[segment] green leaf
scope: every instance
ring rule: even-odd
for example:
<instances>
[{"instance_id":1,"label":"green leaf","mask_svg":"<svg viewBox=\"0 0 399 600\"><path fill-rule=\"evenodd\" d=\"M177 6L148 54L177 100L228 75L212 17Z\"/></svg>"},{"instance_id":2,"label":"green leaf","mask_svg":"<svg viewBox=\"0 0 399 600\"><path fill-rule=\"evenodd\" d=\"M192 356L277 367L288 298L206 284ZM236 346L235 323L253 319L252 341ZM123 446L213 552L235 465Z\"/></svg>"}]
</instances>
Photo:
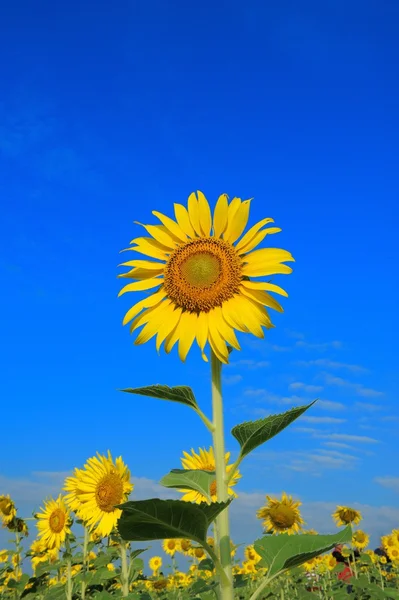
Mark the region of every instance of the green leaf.
<instances>
[{"instance_id":1,"label":"green leaf","mask_svg":"<svg viewBox=\"0 0 399 600\"><path fill-rule=\"evenodd\" d=\"M121 391L129 393L147 396L159 399L172 401L181 403L197 410L198 406L193 392L191 388L187 386L177 386L172 388L165 385L156 384L156 385L138 388L132 388L122 389Z\"/></svg>"},{"instance_id":2,"label":"green leaf","mask_svg":"<svg viewBox=\"0 0 399 600\"><path fill-rule=\"evenodd\" d=\"M240 456L243 458L256 448L270 439L279 433L300 416L316 402L316 400L307 405L293 408L283 413L275 415L271 415L265 418L255 421L245 422L234 427L231 432L233 436L237 439L241 447Z\"/></svg>"},{"instance_id":3,"label":"green leaf","mask_svg":"<svg viewBox=\"0 0 399 600\"><path fill-rule=\"evenodd\" d=\"M216 474L213 472L202 470L194 470L174 469L160 480L160 484L165 487L178 489L193 490L197 492L211 500L210 491L211 484L215 481Z\"/></svg>"},{"instance_id":4,"label":"green leaf","mask_svg":"<svg viewBox=\"0 0 399 600\"><path fill-rule=\"evenodd\" d=\"M147 550L149 549L147 548L143 548L145 549L137 549L130 552L130 559L131 561Z\"/></svg>"},{"instance_id":5,"label":"green leaf","mask_svg":"<svg viewBox=\"0 0 399 600\"><path fill-rule=\"evenodd\" d=\"M214 563L210 558L206 558L206 559L201 560L198 565L198 570L204 570L213 571L215 567Z\"/></svg>"},{"instance_id":6,"label":"green leaf","mask_svg":"<svg viewBox=\"0 0 399 600\"><path fill-rule=\"evenodd\" d=\"M255 549L262 558L259 564L268 568L267 578L270 578L282 571L302 564L321 554L330 550L338 543L347 543L351 541L352 537L351 525L346 528L333 535L291 535L284 534L273 536L266 536L255 542Z\"/></svg>"},{"instance_id":7,"label":"green leaf","mask_svg":"<svg viewBox=\"0 0 399 600\"><path fill-rule=\"evenodd\" d=\"M179 500L163 500L156 498L140 501L131 501L117 506L122 510L122 514L117 524L118 531L124 540L137 541L152 540L172 538L187 538L198 542L202 544L206 542L207 531L213 520L227 507L231 500L223 503L213 503L209 505L205 503L197 504L190 503Z\"/></svg>"}]
</instances>

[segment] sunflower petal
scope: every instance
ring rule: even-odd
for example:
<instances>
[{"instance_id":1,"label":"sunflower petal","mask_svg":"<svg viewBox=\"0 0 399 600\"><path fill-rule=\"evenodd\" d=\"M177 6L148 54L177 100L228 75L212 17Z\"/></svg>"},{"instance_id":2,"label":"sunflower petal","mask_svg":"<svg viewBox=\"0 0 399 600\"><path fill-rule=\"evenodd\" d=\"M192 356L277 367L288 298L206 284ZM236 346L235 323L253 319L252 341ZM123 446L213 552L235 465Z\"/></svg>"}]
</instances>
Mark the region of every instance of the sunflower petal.
<instances>
[{"instance_id":1,"label":"sunflower petal","mask_svg":"<svg viewBox=\"0 0 399 600\"><path fill-rule=\"evenodd\" d=\"M174 303L171 303L165 316L164 322L159 329L157 336L156 343L156 348L158 352L162 344L169 334L172 332L179 321L183 310L179 307L175 307Z\"/></svg>"},{"instance_id":2,"label":"sunflower petal","mask_svg":"<svg viewBox=\"0 0 399 600\"><path fill-rule=\"evenodd\" d=\"M208 336L209 342L214 353L221 363L228 364L228 359L229 353L225 342L222 338L217 329L209 323L209 332Z\"/></svg>"},{"instance_id":3,"label":"sunflower petal","mask_svg":"<svg viewBox=\"0 0 399 600\"><path fill-rule=\"evenodd\" d=\"M288 298L288 293L282 288L276 285L272 284L268 282L263 282L244 280L240 284L246 288L256 290L267 290L281 295Z\"/></svg>"},{"instance_id":4,"label":"sunflower petal","mask_svg":"<svg viewBox=\"0 0 399 600\"><path fill-rule=\"evenodd\" d=\"M157 211L152 211L152 214L157 217L166 228L176 237L183 242L187 241L187 235L176 222L172 219L161 213Z\"/></svg>"},{"instance_id":5,"label":"sunflower petal","mask_svg":"<svg viewBox=\"0 0 399 600\"><path fill-rule=\"evenodd\" d=\"M227 216L227 225L223 237L225 240L229 238L231 229L234 227L234 221L237 213L241 205L241 198L234 197L230 203L228 207Z\"/></svg>"},{"instance_id":6,"label":"sunflower petal","mask_svg":"<svg viewBox=\"0 0 399 600\"><path fill-rule=\"evenodd\" d=\"M195 232L191 224L188 211L187 211L186 207L180 204L174 204L175 217L178 224L182 231L192 238L196 236Z\"/></svg>"},{"instance_id":7,"label":"sunflower petal","mask_svg":"<svg viewBox=\"0 0 399 600\"><path fill-rule=\"evenodd\" d=\"M209 311L208 316L210 325L210 329L217 329L223 339L234 348L237 350L241 349L233 329L225 320L223 316L222 308L219 306L212 309L214 310Z\"/></svg>"},{"instance_id":8,"label":"sunflower petal","mask_svg":"<svg viewBox=\"0 0 399 600\"><path fill-rule=\"evenodd\" d=\"M241 236L248 222L250 205L251 200L247 200L242 202L237 211L233 219L231 224L225 234L224 239L232 244Z\"/></svg>"},{"instance_id":9,"label":"sunflower petal","mask_svg":"<svg viewBox=\"0 0 399 600\"><path fill-rule=\"evenodd\" d=\"M241 255L245 254L251 251L263 241L266 236L270 234L274 234L282 231L281 228L276 227L265 229L259 232L246 244L240 248L239 253Z\"/></svg>"},{"instance_id":10,"label":"sunflower petal","mask_svg":"<svg viewBox=\"0 0 399 600\"><path fill-rule=\"evenodd\" d=\"M168 231L166 227L155 225L144 225L140 223L136 222L138 224L142 225L143 228L156 240L168 249L171 250L175 249L178 244L176 240L172 234Z\"/></svg>"},{"instance_id":11,"label":"sunflower petal","mask_svg":"<svg viewBox=\"0 0 399 600\"><path fill-rule=\"evenodd\" d=\"M256 250L246 255L243 260L246 264L251 265L256 265L260 264L265 265L270 265L271 263L296 262L291 253L283 249L277 248L264 248L262 249Z\"/></svg>"},{"instance_id":12,"label":"sunflower petal","mask_svg":"<svg viewBox=\"0 0 399 600\"><path fill-rule=\"evenodd\" d=\"M136 315L140 313L143 309L152 307L162 301L165 296L166 295L163 289L158 292L153 294L137 303L132 307L128 310L123 319L123 325L125 325L131 321Z\"/></svg>"},{"instance_id":13,"label":"sunflower petal","mask_svg":"<svg viewBox=\"0 0 399 600\"><path fill-rule=\"evenodd\" d=\"M199 212L200 222L201 229L204 236L209 237L211 231L212 223L212 219L210 207L208 202L205 196L201 191L197 191Z\"/></svg>"},{"instance_id":14,"label":"sunflower petal","mask_svg":"<svg viewBox=\"0 0 399 600\"><path fill-rule=\"evenodd\" d=\"M135 345L139 345L145 343L150 340L153 336L157 334L160 325L164 320L168 307L168 301L164 301L161 305L156 307L152 316L148 323L145 325L137 337L134 343Z\"/></svg>"},{"instance_id":15,"label":"sunflower petal","mask_svg":"<svg viewBox=\"0 0 399 600\"><path fill-rule=\"evenodd\" d=\"M139 281L128 284L122 288L118 294L118 298L122 295L127 292L147 290L161 285L163 284L163 278L154 278L140 281Z\"/></svg>"},{"instance_id":16,"label":"sunflower petal","mask_svg":"<svg viewBox=\"0 0 399 600\"><path fill-rule=\"evenodd\" d=\"M134 251L156 259L163 260L167 260L169 252L162 244L151 238L141 237L131 241L131 243L136 245L123 250L120 252L130 251Z\"/></svg>"},{"instance_id":17,"label":"sunflower petal","mask_svg":"<svg viewBox=\"0 0 399 600\"><path fill-rule=\"evenodd\" d=\"M188 353L195 339L197 319L197 313L183 312L180 319L181 327L181 332L179 342L178 351L180 359L185 362Z\"/></svg>"},{"instance_id":18,"label":"sunflower petal","mask_svg":"<svg viewBox=\"0 0 399 600\"><path fill-rule=\"evenodd\" d=\"M202 237L202 232L200 224L200 219L198 202L196 197L194 193L191 193L188 199L188 211L191 224L196 234L200 237Z\"/></svg>"},{"instance_id":19,"label":"sunflower petal","mask_svg":"<svg viewBox=\"0 0 399 600\"><path fill-rule=\"evenodd\" d=\"M242 248L252 241L252 240L261 228L270 223L274 223L274 220L271 218L266 218L257 223L249 229L240 241L236 246L237 252L241 252Z\"/></svg>"},{"instance_id":20,"label":"sunflower petal","mask_svg":"<svg viewBox=\"0 0 399 600\"><path fill-rule=\"evenodd\" d=\"M293 269L285 264L274 264L262 266L262 264L257 264L255 265L244 265L242 272L243 276L254 277L260 277L267 276L275 274L288 274L292 273Z\"/></svg>"},{"instance_id":21,"label":"sunflower petal","mask_svg":"<svg viewBox=\"0 0 399 600\"><path fill-rule=\"evenodd\" d=\"M214 237L220 238L224 232L227 226L228 218L228 198L227 194L222 194L218 199L214 211L213 223L214 233Z\"/></svg>"},{"instance_id":22,"label":"sunflower petal","mask_svg":"<svg viewBox=\"0 0 399 600\"><path fill-rule=\"evenodd\" d=\"M282 306L271 296L267 292L260 290L254 290L246 289L244 286L241 291L244 294L251 299L260 304L274 309L279 312L284 312Z\"/></svg>"}]
</instances>

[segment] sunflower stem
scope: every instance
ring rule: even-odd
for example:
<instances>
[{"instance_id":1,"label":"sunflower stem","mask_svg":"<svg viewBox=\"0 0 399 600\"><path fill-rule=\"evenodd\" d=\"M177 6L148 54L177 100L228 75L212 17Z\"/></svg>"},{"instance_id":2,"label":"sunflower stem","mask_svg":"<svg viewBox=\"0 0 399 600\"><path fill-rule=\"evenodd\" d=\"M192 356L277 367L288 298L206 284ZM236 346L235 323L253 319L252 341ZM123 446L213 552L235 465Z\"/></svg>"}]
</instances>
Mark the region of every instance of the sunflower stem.
<instances>
[{"instance_id":1,"label":"sunflower stem","mask_svg":"<svg viewBox=\"0 0 399 600\"><path fill-rule=\"evenodd\" d=\"M89 533L88 529L85 525L84 528L83 551L83 577L84 577L81 583L81 600L85 600L86 585L87 585L86 581L87 569L87 557L88 553L87 552L89 537Z\"/></svg>"},{"instance_id":2,"label":"sunflower stem","mask_svg":"<svg viewBox=\"0 0 399 600\"><path fill-rule=\"evenodd\" d=\"M121 573L122 595L123 597L127 597L129 593L129 572L127 556L127 549L125 541L121 541L120 544L121 566Z\"/></svg>"},{"instance_id":3,"label":"sunflower stem","mask_svg":"<svg viewBox=\"0 0 399 600\"><path fill-rule=\"evenodd\" d=\"M223 406L221 387L221 370L222 364L216 356L211 350L212 399L213 417L213 441L215 460L216 474L217 502L226 502L228 499L228 488L226 476L224 433ZM220 596L220 600L233 600L234 596L229 526L229 515L228 506L217 516L216 521L218 536L218 543L220 563L223 574L219 576Z\"/></svg>"},{"instance_id":4,"label":"sunflower stem","mask_svg":"<svg viewBox=\"0 0 399 600\"><path fill-rule=\"evenodd\" d=\"M195 411L201 419L209 431L213 434L213 433L215 429L214 425L202 411L199 407L195 410Z\"/></svg>"},{"instance_id":5,"label":"sunflower stem","mask_svg":"<svg viewBox=\"0 0 399 600\"><path fill-rule=\"evenodd\" d=\"M72 600L72 567L71 556L72 558L70 544L68 534L65 539L66 557L66 576L67 580L66 585L66 600Z\"/></svg>"}]
</instances>

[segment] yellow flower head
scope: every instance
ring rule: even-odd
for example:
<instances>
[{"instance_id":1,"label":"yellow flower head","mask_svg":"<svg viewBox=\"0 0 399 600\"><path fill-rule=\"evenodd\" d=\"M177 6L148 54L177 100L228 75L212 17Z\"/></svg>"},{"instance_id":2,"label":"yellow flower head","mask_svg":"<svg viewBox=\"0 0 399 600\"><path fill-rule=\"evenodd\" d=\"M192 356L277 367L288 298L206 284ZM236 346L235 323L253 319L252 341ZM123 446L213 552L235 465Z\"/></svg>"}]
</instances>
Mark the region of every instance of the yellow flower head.
<instances>
[{"instance_id":1,"label":"yellow flower head","mask_svg":"<svg viewBox=\"0 0 399 600\"><path fill-rule=\"evenodd\" d=\"M399 545L399 529L393 529L391 533L391 536L395 539L396 539L397 544Z\"/></svg>"},{"instance_id":2,"label":"yellow flower head","mask_svg":"<svg viewBox=\"0 0 399 600\"><path fill-rule=\"evenodd\" d=\"M256 572L256 563L252 561L246 560L248 561L244 561L242 565L242 570L243 574L251 574Z\"/></svg>"},{"instance_id":3,"label":"yellow flower head","mask_svg":"<svg viewBox=\"0 0 399 600\"><path fill-rule=\"evenodd\" d=\"M394 562L399 561L399 545L396 545L388 547L386 551L389 558Z\"/></svg>"},{"instance_id":4,"label":"yellow flower head","mask_svg":"<svg viewBox=\"0 0 399 600\"><path fill-rule=\"evenodd\" d=\"M64 489L69 492L65 499L68 504L86 524L90 528L100 535L105 537L111 533L122 511L114 506L124 502L134 487L130 480L130 473L127 467L123 462L121 456L114 461L109 451L108 456L98 455L88 459L83 469L75 471L75 476L66 480Z\"/></svg>"},{"instance_id":5,"label":"yellow flower head","mask_svg":"<svg viewBox=\"0 0 399 600\"><path fill-rule=\"evenodd\" d=\"M304 522L301 516L298 508L302 503L298 501L294 502L292 497L283 492L281 500L271 498L270 496L266 496L268 503L257 512L257 517L263 520L264 527L272 530L276 533L287 533L289 534L298 533L301 529Z\"/></svg>"},{"instance_id":6,"label":"yellow flower head","mask_svg":"<svg viewBox=\"0 0 399 600\"><path fill-rule=\"evenodd\" d=\"M204 549L203 548L199 546L194 546L196 547L192 547L190 551L191 556L199 560L206 558L206 554Z\"/></svg>"},{"instance_id":7,"label":"yellow flower head","mask_svg":"<svg viewBox=\"0 0 399 600\"><path fill-rule=\"evenodd\" d=\"M46 545L42 539L37 539L32 542L32 543L30 547L30 552L34 554L40 554L44 552L47 548Z\"/></svg>"},{"instance_id":8,"label":"yellow flower head","mask_svg":"<svg viewBox=\"0 0 399 600\"><path fill-rule=\"evenodd\" d=\"M0 549L0 564L5 563L8 561L8 552L6 549L2 549L1 551Z\"/></svg>"},{"instance_id":9,"label":"yellow flower head","mask_svg":"<svg viewBox=\"0 0 399 600\"><path fill-rule=\"evenodd\" d=\"M216 469L213 446L208 450L200 448L198 454L191 448L191 454L183 451L184 456L181 461L183 468L187 470L203 470L215 473ZM184 493L181 500L185 501L198 503L205 502L209 503L208 499L203 495L201 493L194 490L188 490L180 489L179 491ZM230 496L237 497L237 495L232 489L232 488L242 476L237 469L229 485L228 492ZM213 502L217 502L217 494L216 479L211 483L210 490L211 498ZM226 472L229 473L234 465L228 463L231 454L228 451L225 455L226 467Z\"/></svg>"},{"instance_id":10,"label":"yellow flower head","mask_svg":"<svg viewBox=\"0 0 399 600\"><path fill-rule=\"evenodd\" d=\"M398 545L398 543L396 539L396 537L391 534L392 535L382 536L381 541L383 546L385 550L388 550L388 548L394 547Z\"/></svg>"},{"instance_id":11,"label":"yellow flower head","mask_svg":"<svg viewBox=\"0 0 399 600\"><path fill-rule=\"evenodd\" d=\"M162 558L159 556L153 556L155 557L151 557L148 564L149 564L150 569L155 573L157 573L161 567L162 565Z\"/></svg>"},{"instance_id":12,"label":"yellow flower head","mask_svg":"<svg viewBox=\"0 0 399 600\"><path fill-rule=\"evenodd\" d=\"M17 513L14 502L11 499L9 495L0 495L0 518L3 525L6 526L13 521Z\"/></svg>"},{"instance_id":13,"label":"yellow flower head","mask_svg":"<svg viewBox=\"0 0 399 600\"><path fill-rule=\"evenodd\" d=\"M36 514L38 531L38 535L41 540L47 549L59 548L64 543L66 535L70 533L70 520L69 511L61 495L56 500L50 499L45 503L41 513Z\"/></svg>"},{"instance_id":14,"label":"yellow flower head","mask_svg":"<svg viewBox=\"0 0 399 600\"><path fill-rule=\"evenodd\" d=\"M108 571L113 572L115 571L115 567L113 563L108 563L107 566Z\"/></svg>"},{"instance_id":15,"label":"yellow flower head","mask_svg":"<svg viewBox=\"0 0 399 600\"><path fill-rule=\"evenodd\" d=\"M252 562L258 563L261 559L261 557L256 551L253 545L250 545L245 548L244 553L246 560Z\"/></svg>"},{"instance_id":16,"label":"yellow flower head","mask_svg":"<svg viewBox=\"0 0 399 600\"><path fill-rule=\"evenodd\" d=\"M356 530L353 534L352 539L352 543L355 547L359 549L363 549L367 547L369 543L369 535L364 532L365 531L360 530Z\"/></svg>"},{"instance_id":17,"label":"yellow flower head","mask_svg":"<svg viewBox=\"0 0 399 600\"><path fill-rule=\"evenodd\" d=\"M144 255L147 260L133 260L120 264L131 269L119 277L135 280L124 287L119 294L155 290L151 295L133 305L122 320L124 325L132 321L130 328L131 332L144 325L134 344L145 343L156 335L157 351L164 341L167 354L178 341L179 358L184 361L195 339L205 360L204 348L208 341L218 360L228 363L228 344L240 350L234 330L251 333L260 338L265 337L262 327L273 328L267 309L272 308L282 313L282 307L268 292L288 296L283 289L266 281L254 281L249 278L263 278L275 274L289 274L293 269L282 263L295 261L290 253L279 248L254 249L268 235L282 231L277 227L264 228L273 222L272 218L263 219L243 234L249 218L250 200L232 199L230 203L226 194L221 195L216 204L213 217L207 200L202 192L188 196L188 210L183 205L174 204L176 221L156 211L152 211L162 225L143 225L150 237L139 237L132 240L129 250Z\"/></svg>"},{"instance_id":18,"label":"yellow flower head","mask_svg":"<svg viewBox=\"0 0 399 600\"><path fill-rule=\"evenodd\" d=\"M177 539L165 539L163 542L163 549L165 553L173 557L177 551L178 541Z\"/></svg>"},{"instance_id":19,"label":"yellow flower head","mask_svg":"<svg viewBox=\"0 0 399 600\"><path fill-rule=\"evenodd\" d=\"M361 521L362 517L361 513L355 509L349 507L341 506L337 506L336 512L332 515L336 522L337 526L347 525L351 523L357 524Z\"/></svg>"},{"instance_id":20,"label":"yellow flower head","mask_svg":"<svg viewBox=\"0 0 399 600\"><path fill-rule=\"evenodd\" d=\"M183 554L188 555L189 555L192 545L191 540L182 538L184 539L178 539L176 540L177 544L177 551Z\"/></svg>"}]
</instances>

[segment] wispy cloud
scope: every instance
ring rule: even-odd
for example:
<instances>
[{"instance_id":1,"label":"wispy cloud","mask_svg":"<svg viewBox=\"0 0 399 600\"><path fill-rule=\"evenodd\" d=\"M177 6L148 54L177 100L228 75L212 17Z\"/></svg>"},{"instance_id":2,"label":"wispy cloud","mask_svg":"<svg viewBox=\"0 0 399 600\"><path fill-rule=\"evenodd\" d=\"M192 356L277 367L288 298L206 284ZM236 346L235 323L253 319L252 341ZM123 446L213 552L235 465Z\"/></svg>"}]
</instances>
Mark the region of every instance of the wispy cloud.
<instances>
[{"instance_id":1,"label":"wispy cloud","mask_svg":"<svg viewBox=\"0 0 399 600\"><path fill-rule=\"evenodd\" d=\"M289 383L289 388L293 390L302 390L305 392L311 393L315 393L321 391L322 391L323 387L322 386L312 385L307 384L297 381L299 382L294 382L290 384Z\"/></svg>"},{"instance_id":2,"label":"wispy cloud","mask_svg":"<svg viewBox=\"0 0 399 600\"><path fill-rule=\"evenodd\" d=\"M363 373L368 371L363 367L358 365L339 362L328 359L316 359L314 360L305 360L295 361L296 365L305 367L312 366L322 367L334 369L345 369L352 372L357 373Z\"/></svg>"},{"instance_id":3,"label":"wispy cloud","mask_svg":"<svg viewBox=\"0 0 399 600\"><path fill-rule=\"evenodd\" d=\"M284 331L287 336L288 337L299 340L304 340L305 336L303 333L286 328L285 329Z\"/></svg>"},{"instance_id":4,"label":"wispy cloud","mask_svg":"<svg viewBox=\"0 0 399 600\"><path fill-rule=\"evenodd\" d=\"M292 347L277 345L273 344L275 345L271 345L271 349L276 352L289 352L293 350L293 348Z\"/></svg>"},{"instance_id":5,"label":"wispy cloud","mask_svg":"<svg viewBox=\"0 0 399 600\"><path fill-rule=\"evenodd\" d=\"M342 342L336 340L331 342L319 343L313 343L307 342L303 340L298 340L295 345L298 347L311 350L324 351L332 348L334 349L338 349L342 347Z\"/></svg>"},{"instance_id":6,"label":"wispy cloud","mask_svg":"<svg viewBox=\"0 0 399 600\"><path fill-rule=\"evenodd\" d=\"M365 397L379 397L385 394L381 391L372 389L366 387L362 384L352 382L340 377L334 376L328 373L324 372L318 375L323 378L324 382L328 385L341 387L345 387L353 390L357 395Z\"/></svg>"},{"instance_id":7,"label":"wispy cloud","mask_svg":"<svg viewBox=\"0 0 399 600\"><path fill-rule=\"evenodd\" d=\"M385 477L378 477L373 481L375 481L379 484L384 487L392 490L398 493L399 493L399 477L393 477L387 476Z\"/></svg>"},{"instance_id":8,"label":"wispy cloud","mask_svg":"<svg viewBox=\"0 0 399 600\"><path fill-rule=\"evenodd\" d=\"M317 433L317 437L325 439L354 443L359 442L357 443L373 444L380 443L380 441L376 439L369 437L350 434L341 434L333 433L325 434Z\"/></svg>"},{"instance_id":9,"label":"wispy cloud","mask_svg":"<svg viewBox=\"0 0 399 600\"><path fill-rule=\"evenodd\" d=\"M346 422L346 419L331 417L324 417L314 416L302 415L301 417L301 421L316 424L338 424Z\"/></svg>"},{"instance_id":10,"label":"wispy cloud","mask_svg":"<svg viewBox=\"0 0 399 600\"><path fill-rule=\"evenodd\" d=\"M268 361L259 361L248 359L244 359L240 360L234 361L229 364L229 367L233 368L236 367L242 367L250 369L259 369L266 368L270 366L270 362Z\"/></svg>"},{"instance_id":11,"label":"wispy cloud","mask_svg":"<svg viewBox=\"0 0 399 600\"><path fill-rule=\"evenodd\" d=\"M356 402L355 405L356 408L362 411L373 412L381 410L383 407L380 405L378 405L370 403L360 402Z\"/></svg>"},{"instance_id":12,"label":"wispy cloud","mask_svg":"<svg viewBox=\"0 0 399 600\"><path fill-rule=\"evenodd\" d=\"M350 449L352 449L353 451L354 448L348 444L342 442L326 441L327 442L322 442L323 445L333 448Z\"/></svg>"},{"instance_id":13,"label":"wispy cloud","mask_svg":"<svg viewBox=\"0 0 399 600\"><path fill-rule=\"evenodd\" d=\"M338 411L342 411L346 408L344 404L343 403L327 400L322 399L318 400L315 406L324 410Z\"/></svg>"},{"instance_id":14,"label":"wispy cloud","mask_svg":"<svg viewBox=\"0 0 399 600\"><path fill-rule=\"evenodd\" d=\"M225 383L227 385L234 385L241 382L243 379L243 378L240 374L237 374L233 375L223 375L223 383Z\"/></svg>"}]
</instances>

